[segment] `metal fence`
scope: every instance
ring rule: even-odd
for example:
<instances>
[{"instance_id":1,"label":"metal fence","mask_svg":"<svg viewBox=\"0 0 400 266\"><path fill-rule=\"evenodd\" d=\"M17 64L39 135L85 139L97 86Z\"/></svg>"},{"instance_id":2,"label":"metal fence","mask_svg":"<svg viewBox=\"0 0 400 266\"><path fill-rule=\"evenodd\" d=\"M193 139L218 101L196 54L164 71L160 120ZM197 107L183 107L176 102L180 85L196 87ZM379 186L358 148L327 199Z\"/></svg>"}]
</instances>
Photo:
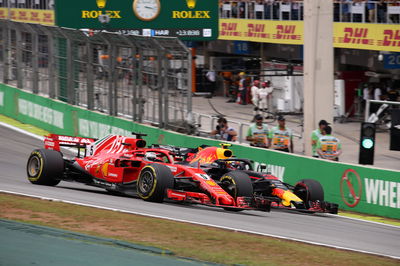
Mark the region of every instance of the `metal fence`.
<instances>
[{"instance_id":1,"label":"metal fence","mask_svg":"<svg viewBox=\"0 0 400 266\"><path fill-rule=\"evenodd\" d=\"M251 1L235 0L222 0L220 3L219 14L220 18L260 19L273 20L303 20L304 14L304 2L301 0L293 0L289 1L283 0L269 0L261 1L255 0ZM349 22L372 23L382 23L399 24L400 20L400 8L398 0L387 0L383 1L379 0L371 1L353 1L333 0L333 13L335 22Z\"/></svg>"},{"instance_id":2,"label":"metal fence","mask_svg":"<svg viewBox=\"0 0 400 266\"><path fill-rule=\"evenodd\" d=\"M88 30L77 30L0 20L0 79L5 83L45 96L89 109L117 116L125 117L137 122L149 122L164 128L176 129L177 125L184 125L192 119L191 92L191 65L192 56L189 50L177 38L154 38L130 35L124 35L103 31L95 32Z\"/></svg>"}]
</instances>

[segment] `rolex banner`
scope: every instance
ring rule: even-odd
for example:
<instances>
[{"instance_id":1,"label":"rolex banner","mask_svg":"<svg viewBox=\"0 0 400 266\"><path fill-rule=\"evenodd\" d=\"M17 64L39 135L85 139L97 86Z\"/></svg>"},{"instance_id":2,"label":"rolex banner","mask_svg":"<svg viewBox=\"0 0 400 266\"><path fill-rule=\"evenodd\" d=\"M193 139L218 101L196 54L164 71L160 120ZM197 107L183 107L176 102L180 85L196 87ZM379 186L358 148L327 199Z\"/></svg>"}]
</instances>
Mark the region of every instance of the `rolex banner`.
<instances>
[{"instance_id":1,"label":"rolex banner","mask_svg":"<svg viewBox=\"0 0 400 266\"><path fill-rule=\"evenodd\" d=\"M61 27L74 28L78 29L82 28L98 30L117 31L123 33L148 36L170 36L177 37L187 40L215 40L218 36L218 0L212 0L127 0L123 1L119 0L56 0L55 4L55 9L56 25Z\"/></svg>"}]
</instances>

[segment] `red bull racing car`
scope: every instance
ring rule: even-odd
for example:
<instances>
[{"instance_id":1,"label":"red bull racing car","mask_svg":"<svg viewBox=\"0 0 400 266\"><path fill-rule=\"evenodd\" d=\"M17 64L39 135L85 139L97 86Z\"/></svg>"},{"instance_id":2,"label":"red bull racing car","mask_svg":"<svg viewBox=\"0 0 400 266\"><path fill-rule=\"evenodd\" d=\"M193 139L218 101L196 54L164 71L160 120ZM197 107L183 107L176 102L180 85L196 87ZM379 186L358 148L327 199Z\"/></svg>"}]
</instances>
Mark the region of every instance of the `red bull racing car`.
<instances>
[{"instance_id":1,"label":"red bull racing car","mask_svg":"<svg viewBox=\"0 0 400 266\"><path fill-rule=\"evenodd\" d=\"M297 211L314 213L316 212L338 214L338 204L328 202L324 201L324 191L322 186L317 180L309 179L303 179L293 185L283 182L273 175L267 172L262 172L267 166L262 167L261 171L254 171L251 160L234 158L232 151L227 148L231 145L222 144L222 148L211 147L205 146L194 149L155 145L176 153L189 165L194 165L199 164L204 172L214 180L219 181L228 193L235 195L238 189L234 184L240 184L240 192L243 196L267 199L272 202L272 207ZM242 188L250 187L246 191Z\"/></svg>"},{"instance_id":2,"label":"red bull racing car","mask_svg":"<svg viewBox=\"0 0 400 266\"><path fill-rule=\"evenodd\" d=\"M238 210L253 209L265 211L270 211L271 201L264 196L253 193L253 185L249 178L243 178L243 172L228 172L221 178L217 180L209 176L201 166L201 161L188 164L183 160L181 153L160 147L154 147L146 148L146 141L142 139L143 134L136 134L136 137L127 137L115 135L110 135L98 140L87 138L65 136L50 134L44 140L45 148L32 151L27 162L27 173L28 179L31 183L40 185L55 186L61 181L72 181L103 188L111 192L117 192L130 195L134 194L147 201L162 202L166 199L177 201L220 207L230 210ZM226 159L232 156L231 150L213 147L214 155L207 154L206 160ZM61 146L75 147L78 151L77 155L72 158L67 158L61 151ZM199 152L196 159L202 156Z\"/></svg>"}]
</instances>

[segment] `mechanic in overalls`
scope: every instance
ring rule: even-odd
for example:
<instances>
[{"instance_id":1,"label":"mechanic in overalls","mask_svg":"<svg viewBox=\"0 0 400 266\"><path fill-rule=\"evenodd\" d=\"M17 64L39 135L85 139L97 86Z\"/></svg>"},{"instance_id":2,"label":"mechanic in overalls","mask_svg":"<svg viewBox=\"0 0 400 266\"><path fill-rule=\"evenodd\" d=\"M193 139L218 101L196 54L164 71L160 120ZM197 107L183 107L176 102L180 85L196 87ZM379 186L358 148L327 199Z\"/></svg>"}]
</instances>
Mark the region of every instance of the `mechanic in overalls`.
<instances>
[{"instance_id":1,"label":"mechanic in overalls","mask_svg":"<svg viewBox=\"0 0 400 266\"><path fill-rule=\"evenodd\" d=\"M317 151L320 157L321 158L330 160L334 161L338 161L338 159L341 153L342 153L341 146L339 139L331 135L332 131L332 129L330 126L326 126L323 130L323 136L319 138L318 142L317 143Z\"/></svg>"},{"instance_id":2,"label":"mechanic in overalls","mask_svg":"<svg viewBox=\"0 0 400 266\"><path fill-rule=\"evenodd\" d=\"M278 120L278 126L274 127L269 131L268 142L268 146L271 147L275 150L286 152L290 152L293 153L293 135L292 130L286 127L285 123L285 119L283 116L279 116L277 120Z\"/></svg>"}]
</instances>

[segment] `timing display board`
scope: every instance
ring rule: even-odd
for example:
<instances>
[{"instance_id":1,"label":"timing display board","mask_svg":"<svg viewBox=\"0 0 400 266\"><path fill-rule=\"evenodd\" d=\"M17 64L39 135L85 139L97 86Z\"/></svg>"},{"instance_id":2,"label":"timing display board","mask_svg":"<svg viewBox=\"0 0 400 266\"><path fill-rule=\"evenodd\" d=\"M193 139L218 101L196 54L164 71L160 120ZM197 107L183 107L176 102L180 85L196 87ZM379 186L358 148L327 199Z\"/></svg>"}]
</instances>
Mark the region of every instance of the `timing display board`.
<instances>
[{"instance_id":1,"label":"timing display board","mask_svg":"<svg viewBox=\"0 0 400 266\"><path fill-rule=\"evenodd\" d=\"M134 34L148 36L167 36L178 37L184 40L214 40L218 38L218 0L67 0L56 0L55 5L55 14L56 26L80 29L84 28L97 30L120 31L121 33Z\"/></svg>"}]
</instances>

